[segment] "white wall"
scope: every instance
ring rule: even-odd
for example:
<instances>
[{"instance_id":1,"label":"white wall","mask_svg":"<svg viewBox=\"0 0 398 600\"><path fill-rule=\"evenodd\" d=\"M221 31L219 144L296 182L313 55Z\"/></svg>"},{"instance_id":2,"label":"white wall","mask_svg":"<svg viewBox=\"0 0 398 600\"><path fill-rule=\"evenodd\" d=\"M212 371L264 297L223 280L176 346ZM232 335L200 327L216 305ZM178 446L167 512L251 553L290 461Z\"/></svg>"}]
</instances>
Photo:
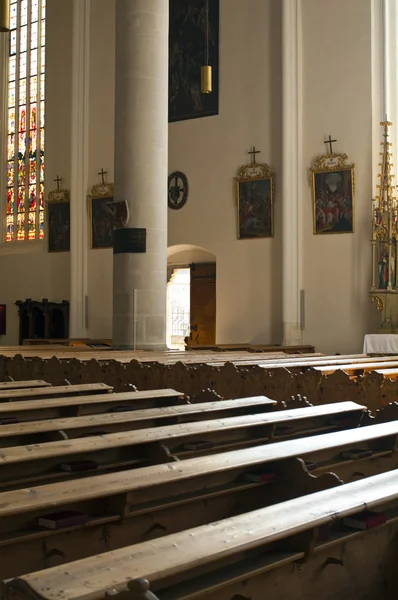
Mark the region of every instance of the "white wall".
<instances>
[{"instance_id":1,"label":"white wall","mask_svg":"<svg viewBox=\"0 0 398 600\"><path fill-rule=\"evenodd\" d=\"M377 312L368 297L371 273L371 249L370 245L371 225L372 171L371 38L371 0L302 0L303 9L304 121L304 164L308 166L316 156L325 152L323 141L330 134L339 141L334 146L334 152L344 152L356 166L355 205L355 234L314 235L311 193L306 173L303 173L304 273L304 285L306 293L306 318L305 341L315 345L317 350L325 352L361 352L364 334L377 327Z\"/></svg>"},{"instance_id":2,"label":"white wall","mask_svg":"<svg viewBox=\"0 0 398 600\"><path fill-rule=\"evenodd\" d=\"M281 105L281 1L275 0L220 0L220 112L218 116L169 124L169 171L182 170L189 176L190 193L187 205L181 211L169 211L169 246L197 246L217 257L217 343L279 343L281 338ZM306 328L303 340L326 352L360 352L364 333L376 328L378 315L368 299L370 262L371 136L371 0L302 0L303 11L304 121L303 170L304 284L306 295ZM63 177L65 186L70 188L70 118L72 3L61 0L48 0L46 183L48 192L57 173ZM102 166L108 173L108 181L113 181L114 111L114 0L92 0L90 39L90 80L89 173L90 187L100 181L98 174ZM345 152L356 165L356 198L355 235L313 236L311 193L307 179L307 168L314 157L324 151L323 139L330 133L339 140L335 150ZM8 304L8 334L0 342L9 344L17 342L17 310L12 304L18 299L47 297L51 300L69 299L69 253L48 254L43 242L9 256L10 248L0 249L0 301ZM253 144L262 151L256 159L268 162L275 171L275 238L263 240L238 240L234 178L238 167L248 161L247 151ZM90 250L88 258L89 336L93 338L110 338L112 317L112 250ZM188 262L197 254L190 249L185 257ZM170 263L182 259L183 255L170 256Z\"/></svg>"}]
</instances>

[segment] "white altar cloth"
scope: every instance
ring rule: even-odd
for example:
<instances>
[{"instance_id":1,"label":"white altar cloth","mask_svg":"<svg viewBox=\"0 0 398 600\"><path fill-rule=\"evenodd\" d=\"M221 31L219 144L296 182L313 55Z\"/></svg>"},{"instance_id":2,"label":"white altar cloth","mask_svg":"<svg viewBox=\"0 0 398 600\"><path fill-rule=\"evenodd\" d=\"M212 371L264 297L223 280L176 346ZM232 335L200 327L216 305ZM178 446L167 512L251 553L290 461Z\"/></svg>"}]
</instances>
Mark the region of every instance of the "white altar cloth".
<instances>
[{"instance_id":1,"label":"white altar cloth","mask_svg":"<svg viewBox=\"0 0 398 600\"><path fill-rule=\"evenodd\" d=\"M363 354L387 354L398 355L398 334L367 334L364 339Z\"/></svg>"}]
</instances>

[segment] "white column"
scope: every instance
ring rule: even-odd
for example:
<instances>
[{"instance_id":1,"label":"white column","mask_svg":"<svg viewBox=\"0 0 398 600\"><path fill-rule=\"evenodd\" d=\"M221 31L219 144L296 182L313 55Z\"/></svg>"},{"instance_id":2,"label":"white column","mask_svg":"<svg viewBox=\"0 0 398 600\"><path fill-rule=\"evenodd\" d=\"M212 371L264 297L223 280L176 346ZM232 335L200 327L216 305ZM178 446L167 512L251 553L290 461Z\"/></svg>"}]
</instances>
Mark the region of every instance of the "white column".
<instances>
[{"instance_id":1,"label":"white column","mask_svg":"<svg viewBox=\"0 0 398 600\"><path fill-rule=\"evenodd\" d=\"M283 81L283 175L282 179L283 227L282 263L283 345L294 345L302 343L302 336L300 310L301 269L302 257L302 189L304 172L302 161L302 75L301 0L283 0L282 11L283 27L282 31Z\"/></svg>"},{"instance_id":2,"label":"white column","mask_svg":"<svg viewBox=\"0 0 398 600\"><path fill-rule=\"evenodd\" d=\"M114 239L113 310L113 344L118 347L157 350L166 348L167 191L168 145L168 2L164 0L116 0L116 60L115 69L116 79L115 102L115 200L127 200L130 214L127 229L116 230ZM138 254L136 246L139 230L146 229L146 251Z\"/></svg>"},{"instance_id":3,"label":"white column","mask_svg":"<svg viewBox=\"0 0 398 600\"><path fill-rule=\"evenodd\" d=\"M70 242L70 280L71 284L70 301L70 318L69 335L70 339L87 338L87 316L86 312L88 287L87 278L88 238L87 196L88 184L88 153L89 101L89 44L90 22L90 0L73 0L73 30L72 87L72 108L71 147L72 151L71 162L71 202L70 209L71 213Z\"/></svg>"}]
</instances>

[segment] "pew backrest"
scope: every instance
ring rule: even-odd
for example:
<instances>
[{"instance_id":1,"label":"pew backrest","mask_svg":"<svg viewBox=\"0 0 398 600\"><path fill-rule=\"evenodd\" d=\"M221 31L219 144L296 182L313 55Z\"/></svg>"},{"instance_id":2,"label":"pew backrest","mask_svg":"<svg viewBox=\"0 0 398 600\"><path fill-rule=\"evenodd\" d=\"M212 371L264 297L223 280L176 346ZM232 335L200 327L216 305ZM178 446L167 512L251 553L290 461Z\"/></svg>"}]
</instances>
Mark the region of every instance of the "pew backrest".
<instances>
[{"instance_id":1,"label":"pew backrest","mask_svg":"<svg viewBox=\"0 0 398 600\"><path fill-rule=\"evenodd\" d=\"M31 388L35 388L37 387L41 388L46 387L50 387L51 384L43 380L28 380L24 381L16 381L0 382L0 391L5 391L17 389Z\"/></svg>"},{"instance_id":2,"label":"pew backrest","mask_svg":"<svg viewBox=\"0 0 398 600\"><path fill-rule=\"evenodd\" d=\"M359 512L364 508L373 509L398 500L397 471L393 471L274 505L217 522L81 560L48 570L22 576L7 583L5 587L6 595L10 598L23 598L49 600L86 600L89 594L90 600L104 600L109 592L123 590L129 581L147 580L151 586L157 582L173 578L189 581L200 568L202 582L206 576L206 569L214 569L213 565L221 564L251 550L264 548L264 554L272 543L332 523ZM292 560L306 553L309 549L308 540L302 541L301 551L292 552ZM268 564L272 557L267 555Z\"/></svg>"},{"instance_id":3,"label":"pew backrest","mask_svg":"<svg viewBox=\"0 0 398 600\"><path fill-rule=\"evenodd\" d=\"M113 391L113 388L103 383L93 383L89 384L84 384L57 386L39 387L19 389L0 390L0 401L9 401L35 399L54 397L62 397L72 395L109 393Z\"/></svg>"}]
</instances>

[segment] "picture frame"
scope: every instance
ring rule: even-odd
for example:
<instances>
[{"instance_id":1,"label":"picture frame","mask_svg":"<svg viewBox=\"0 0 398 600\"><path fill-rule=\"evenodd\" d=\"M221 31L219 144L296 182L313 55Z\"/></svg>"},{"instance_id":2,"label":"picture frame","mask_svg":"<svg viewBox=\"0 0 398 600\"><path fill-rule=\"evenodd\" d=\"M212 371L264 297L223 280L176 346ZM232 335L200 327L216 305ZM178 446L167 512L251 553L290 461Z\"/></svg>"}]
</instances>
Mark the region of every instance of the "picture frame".
<instances>
[{"instance_id":1,"label":"picture frame","mask_svg":"<svg viewBox=\"0 0 398 600\"><path fill-rule=\"evenodd\" d=\"M274 177L270 167L265 163L255 163L240 167L236 180L237 225L238 232L238 239L248 239L271 238L274 236Z\"/></svg>"},{"instance_id":2,"label":"picture frame","mask_svg":"<svg viewBox=\"0 0 398 600\"><path fill-rule=\"evenodd\" d=\"M324 235L336 233L354 233L355 207L355 164L347 164L348 155L333 153L319 156L314 160L310 168L313 209L313 230L315 235Z\"/></svg>"},{"instance_id":3,"label":"picture frame","mask_svg":"<svg viewBox=\"0 0 398 600\"><path fill-rule=\"evenodd\" d=\"M169 122L173 122L209 116L218 115L219 109L219 0L170 0L169 53ZM207 64L212 67L212 92L204 95L201 91L201 67ZM207 26L206 9L208 5L208 28ZM208 63L206 59L206 50L208 50Z\"/></svg>"},{"instance_id":4,"label":"picture frame","mask_svg":"<svg viewBox=\"0 0 398 600\"><path fill-rule=\"evenodd\" d=\"M108 206L114 202L114 184L105 182L93 186L90 194L88 200L90 223L90 245L92 249L96 249L113 248L113 243L114 217L112 210Z\"/></svg>"},{"instance_id":5,"label":"picture frame","mask_svg":"<svg viewBox=\"0 0 398 600\"><path fill-rule=\"evenodd\" d=\"M53 190L49 192L47 202L47 216L48 238L48 252L70 252L70 195L68 190L62 189L60 190Z\"/></svg>"}]
</instances>

